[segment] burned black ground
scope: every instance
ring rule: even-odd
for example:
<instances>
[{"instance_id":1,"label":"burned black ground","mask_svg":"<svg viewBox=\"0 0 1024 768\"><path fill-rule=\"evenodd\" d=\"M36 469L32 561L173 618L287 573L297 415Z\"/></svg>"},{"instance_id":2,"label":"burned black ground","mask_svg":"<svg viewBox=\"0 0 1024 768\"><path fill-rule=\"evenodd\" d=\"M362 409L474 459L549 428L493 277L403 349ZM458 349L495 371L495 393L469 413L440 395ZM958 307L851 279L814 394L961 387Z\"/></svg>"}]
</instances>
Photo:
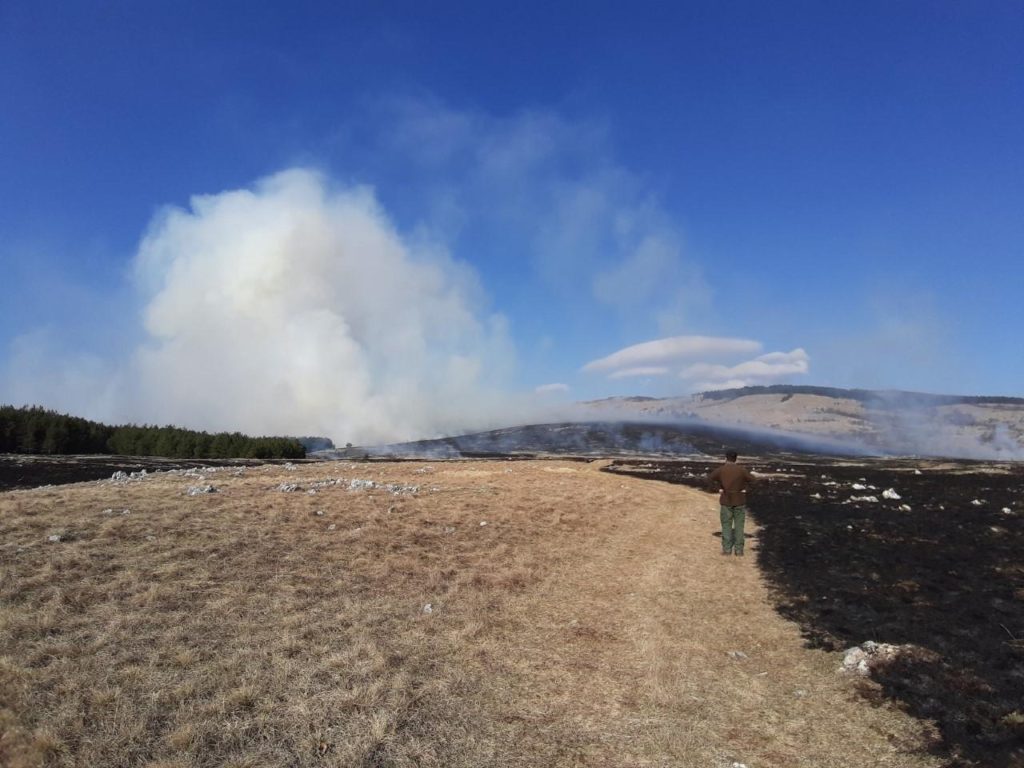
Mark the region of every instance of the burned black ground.
<instances>
[{"instance_id":1,"label":"burned black ground","mask_svg":"<svg viewBox=\"0 0 1024 768\"><path fill-rule=\"evenodd\" d=\"M810 646L838 651L868 640L897 644L912 644L921 648L874 672L881 692L872 695L891 698L917 717L936 722L943 741L935 746L953 766L1024 767L1024 467L1018 465L942 464L889 461L810 461L801 456L788 461L754 461L755 471L769 475L751 496L750 509L761 529L756 546L757 559L772 587L779 611L800 624ZM617 461L610 471L704 488L703 478L713 464L696 461ZM903 498L884 500L882 492L892 488ZM850 496L873 496L878 502L851 502ZM868 488L854 491L855 482Z\"/></svg>"},{"instance_id":2,"label":"burned black ground","mask_svg":"<svg viewBox=\"0 0 1024 768\"><path fill-rule=\"evenodd\" d=\"M282 463L286 460L231 459L227 460L211 459L195 460L169 459L150 457L100 455L68 456L55 456L0 454L0 491L88 481L109 478L116 472L156 471L211 466L254 466L266 463Z\"/></svg>"}]
</instances>

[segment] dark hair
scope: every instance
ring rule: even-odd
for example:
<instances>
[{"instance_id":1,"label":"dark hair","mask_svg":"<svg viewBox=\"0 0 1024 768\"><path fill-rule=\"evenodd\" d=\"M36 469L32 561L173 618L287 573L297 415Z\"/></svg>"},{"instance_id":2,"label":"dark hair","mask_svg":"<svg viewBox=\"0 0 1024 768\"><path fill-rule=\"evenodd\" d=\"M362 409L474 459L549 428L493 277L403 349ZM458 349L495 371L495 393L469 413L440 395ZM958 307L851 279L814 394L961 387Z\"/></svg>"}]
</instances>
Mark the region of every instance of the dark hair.
<instances>
[{"instance_id":1,"label":"dark hair","mask_svg":"<svg viewBox=\"0 0 1024 768\"><path fill-rule=\"evenodd\" d=\"M729 449L725 452L725 456L728 461L736 461L738 457L737 451Z\"/></svg>"}]
</instances>

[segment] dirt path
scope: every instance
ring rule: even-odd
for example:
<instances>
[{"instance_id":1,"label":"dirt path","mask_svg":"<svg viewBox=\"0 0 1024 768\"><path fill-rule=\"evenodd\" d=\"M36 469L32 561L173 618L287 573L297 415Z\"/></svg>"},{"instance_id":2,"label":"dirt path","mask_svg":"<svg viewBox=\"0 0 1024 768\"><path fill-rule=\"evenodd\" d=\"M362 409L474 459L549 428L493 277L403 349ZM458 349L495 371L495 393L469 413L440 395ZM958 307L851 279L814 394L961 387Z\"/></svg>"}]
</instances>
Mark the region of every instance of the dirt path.
<instances>
[{"instance_id":1,"label":"dirt path","mask_svg":"<svg viewBox=\"0 0 1024 768\"><path fill-rule=\"evenodd\" d=\"M854 691L855 683L837 673L837 655L804 649L798 628L776 615L756 565L756 538L749 540L747 558L721 557L716 537L717 503L715 497L685 488L629 479L569 466L562 468L573 483L583 483L574 495L600 501L584 541L564 547L566 557L541 590L509 608L528 615L529 630L508 638L506 653L535 660L531 670L518 669L517 689L508 699L528 724L519 738L532 743L529 754L542 754L560 764L596 765L731 766L734 761L751 766L930 766L941 762L912 752L921 744L921 725L900 713L870 706ZM547 747L543 723L556 723L559 731L570 724L576 739L559 736L560 752Z\"/></svg>"}]
</instances>

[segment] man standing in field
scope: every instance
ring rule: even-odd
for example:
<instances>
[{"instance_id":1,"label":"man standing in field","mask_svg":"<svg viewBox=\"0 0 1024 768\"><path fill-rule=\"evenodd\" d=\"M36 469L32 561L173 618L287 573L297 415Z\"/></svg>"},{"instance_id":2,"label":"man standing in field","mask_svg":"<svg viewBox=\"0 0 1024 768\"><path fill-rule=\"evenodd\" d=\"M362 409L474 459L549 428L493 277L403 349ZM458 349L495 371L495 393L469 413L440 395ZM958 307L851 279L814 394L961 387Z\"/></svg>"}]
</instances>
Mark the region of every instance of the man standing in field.
<instances>
[{"instance_id":1,"label":"man standing in field","mask_svg":"<svg viewBox=\"0 0 1024 768\"><path fill-rule=\"evenodd\" d=\"M725 453L726 462L715 469L708 475L709 489L720 490L720 510L722 541L722 555L727 556L734 554L739 557L744 555L744 528L746 513L746 490L755 479L748 467L737 463L737 452L730 450Z\"/></svg>"}]
</instances>

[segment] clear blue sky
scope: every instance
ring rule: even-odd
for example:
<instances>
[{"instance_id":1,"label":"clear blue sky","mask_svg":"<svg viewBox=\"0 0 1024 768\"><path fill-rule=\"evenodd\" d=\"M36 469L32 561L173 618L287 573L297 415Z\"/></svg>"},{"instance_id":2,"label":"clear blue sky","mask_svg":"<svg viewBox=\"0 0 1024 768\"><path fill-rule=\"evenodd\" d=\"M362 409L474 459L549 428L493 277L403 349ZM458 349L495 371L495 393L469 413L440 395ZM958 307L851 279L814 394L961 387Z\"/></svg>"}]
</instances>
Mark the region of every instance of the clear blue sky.
<instances>
[{"instance_id":1,"label":"clear blue sky","mask_svg":"<svg viewBox=\"0 0 1024 768\"><path fill-rule=\"evenodd\" d=\"M289 168L312 171L326 199L366 187L375 216L407 251L409 263L440 260L440 282L457 293L478 335L455 346L485 369L477 381L525 393L543 384L569 400L623 394L667 395L734 381L898 388L957 393L1024 395L1024 2L888 2L512 3L369 3L348 11L345 3L5 2L0 5L0 255L4 286L0 317L0 401L36 400L102 415L104 406L86 404L82 392L138 401L129 415L145 419L148 405L129 383L140 350L190 342L178 324L162 333L143 323L175 268L140 268L140 240L173 237L155 218L170 205L226 239L215 251L229 266L194 275L194 290L232 278L238 222L225 234L211 213L196 213L191 198L247 189L270 206L282 204L259 184ZM693 335L721 340L701 354L632 356L625 366L586 366L634 345ZM318 300L358 348L377 343L342 292ZM194 258L185 235L168 247L170 263ZM362 349L371 373L385 365L379 345ZM338 246L353 263L377 259L355 245ZM301 270L307 263L286 247L281 258ZM726 349L729 340L751 341L748 351ZM212 330L236 320L214 312Z\"/></svg>"}]
</instances>

